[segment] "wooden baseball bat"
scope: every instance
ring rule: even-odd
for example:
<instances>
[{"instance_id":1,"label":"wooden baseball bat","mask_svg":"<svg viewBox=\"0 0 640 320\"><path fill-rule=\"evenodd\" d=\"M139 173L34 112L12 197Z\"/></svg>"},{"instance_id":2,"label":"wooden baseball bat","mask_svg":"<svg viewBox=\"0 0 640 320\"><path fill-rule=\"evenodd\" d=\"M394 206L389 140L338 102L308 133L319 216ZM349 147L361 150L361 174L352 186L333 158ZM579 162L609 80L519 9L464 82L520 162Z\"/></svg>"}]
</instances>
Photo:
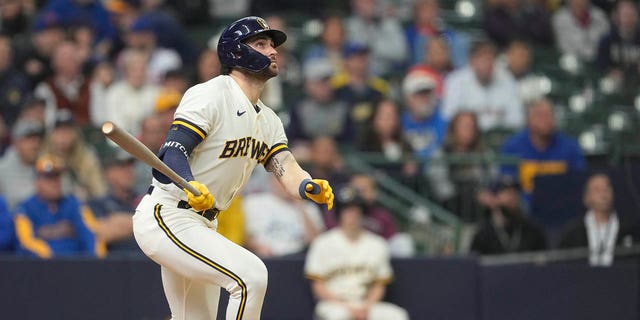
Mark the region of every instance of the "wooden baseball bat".
<instances>
[{"instance_id":1,"label":"wooden baseball bat","mask_svg":"<svg viewBox=\"0 0 640 320\"><path fill-rule=\"evenodd\" d=\"M157 157L153 152L137 139L127 132L117 127L114 123L108 121L103 123L101 130L103 134L123 149L136 158L142 161L162 173L174 182L197 196L201 195L200 191L186 181Z\"/></svg>"}]
</instances>

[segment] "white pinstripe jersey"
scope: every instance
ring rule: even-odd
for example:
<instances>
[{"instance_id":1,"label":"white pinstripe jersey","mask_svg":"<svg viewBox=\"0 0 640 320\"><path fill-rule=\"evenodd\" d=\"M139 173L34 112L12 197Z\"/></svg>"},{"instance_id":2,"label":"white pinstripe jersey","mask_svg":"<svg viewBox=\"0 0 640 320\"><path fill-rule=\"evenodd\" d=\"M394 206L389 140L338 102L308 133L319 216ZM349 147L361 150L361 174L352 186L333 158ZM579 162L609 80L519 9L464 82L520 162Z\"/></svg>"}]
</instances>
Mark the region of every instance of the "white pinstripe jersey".
<instances>
[{"instance_id":1,"label":"white pinstripe jersey","mask_svg":"<svg viewBox=\"0 0 640 320\"><path fill-rule=\"evenodd\" d=\"M192 152L189 159L190 168L196 180L206 185L215 198L215 207L221 210L228 208L234 196L239 193L246 183L252 171L258 163L265 164L274 154L287 149L287 140L281 120L272 110L259 101L255 108L234 79L227 75L222 75L192 87L184 95L175 113L172 129L179 126L186 127L204 139Z\"/></svg>"}]
</instances>

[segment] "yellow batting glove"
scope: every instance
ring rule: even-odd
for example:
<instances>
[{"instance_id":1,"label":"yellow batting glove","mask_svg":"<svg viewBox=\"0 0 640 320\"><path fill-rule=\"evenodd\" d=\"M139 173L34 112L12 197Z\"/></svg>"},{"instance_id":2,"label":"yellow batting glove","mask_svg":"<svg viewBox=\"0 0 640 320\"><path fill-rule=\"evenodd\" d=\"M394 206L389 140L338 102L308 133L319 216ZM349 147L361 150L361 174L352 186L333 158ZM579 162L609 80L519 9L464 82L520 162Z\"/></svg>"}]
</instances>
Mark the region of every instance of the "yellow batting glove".
<instances>
[{"instance_id":1,"label":"yellow batting glove","mask_svg":"<svg viewBox=\"0 0 640 320\"><path fill-rule=\"evenodd\" d=\"M304 199L308 199L313 201L319 204L327 204L328 209L331 210L333 207L334 195L332 189L327 180L317 179L306 179L301 182L299 189L300 196Z\"/></svg>"},{"instance_id":2,"label":"yellow batting glove","mask_svg":"<svg viewBox=\"0 0 640 320\"><path fill-rule=\"evenodd\" d=\"M212 208L214 205L215 200L213 195L209 191L207 187L203 184L199 182L195 181L189 181L189 185L190 184L200 191L201 195L197 196L192 193L185 188L184 190L187 195L187 199L189 204L194 210L199 211L203 211Z\"/></svg>"}]
</instances>

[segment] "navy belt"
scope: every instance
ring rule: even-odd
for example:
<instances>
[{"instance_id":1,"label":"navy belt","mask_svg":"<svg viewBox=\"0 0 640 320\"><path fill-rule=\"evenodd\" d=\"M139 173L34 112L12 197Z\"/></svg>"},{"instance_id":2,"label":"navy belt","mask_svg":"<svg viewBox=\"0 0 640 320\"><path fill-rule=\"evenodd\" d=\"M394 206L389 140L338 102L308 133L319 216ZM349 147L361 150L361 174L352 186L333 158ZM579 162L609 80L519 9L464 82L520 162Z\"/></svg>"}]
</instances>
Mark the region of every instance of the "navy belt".
<instances>
[{"instance_id":1,"label":"navy belt","mask_svg":"<svg viewBox=\"0 0 640 320\"><path fill-rule=\"evenodd\" d=\"M220 212L220 210L216 208L211 208L206 210L200 211L193 211L204 217L210 221L212 221L217 218L217 217ZM186 209L190 209L192 208L187 201L181 200L177 203L177 208ZM152 185L147 189L147 194L151 195L155 187Z\"/></svg>"}]
</instances>

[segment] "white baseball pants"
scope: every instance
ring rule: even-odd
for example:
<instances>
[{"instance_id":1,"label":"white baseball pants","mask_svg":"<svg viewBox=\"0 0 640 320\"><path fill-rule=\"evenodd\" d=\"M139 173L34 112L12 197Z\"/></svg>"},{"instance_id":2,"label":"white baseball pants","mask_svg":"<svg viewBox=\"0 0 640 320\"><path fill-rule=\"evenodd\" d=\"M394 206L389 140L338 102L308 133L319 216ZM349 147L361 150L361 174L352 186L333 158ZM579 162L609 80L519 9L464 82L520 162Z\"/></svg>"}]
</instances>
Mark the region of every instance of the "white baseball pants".
<instances>
[{"instance_id":1,"label":"white baseball pants","mask_svg":"<svg viewBox=\"0 0 640 320\"><path fill-rule=\"evenodd\" d=\"M216 232L217 223L210 221L191 210L176 208L179 197L175 192L164 190L156 187L150 195L144 196L137 208L133 219L134 235L142 251L154 261L161 265L163 288L174 320L183 320L216 319L220 287L225 288L230 295L226 313L226 320L259 320L267 283L267 269L263 262L251 252L232 242Z\"/></svg>"}]
</instances>

